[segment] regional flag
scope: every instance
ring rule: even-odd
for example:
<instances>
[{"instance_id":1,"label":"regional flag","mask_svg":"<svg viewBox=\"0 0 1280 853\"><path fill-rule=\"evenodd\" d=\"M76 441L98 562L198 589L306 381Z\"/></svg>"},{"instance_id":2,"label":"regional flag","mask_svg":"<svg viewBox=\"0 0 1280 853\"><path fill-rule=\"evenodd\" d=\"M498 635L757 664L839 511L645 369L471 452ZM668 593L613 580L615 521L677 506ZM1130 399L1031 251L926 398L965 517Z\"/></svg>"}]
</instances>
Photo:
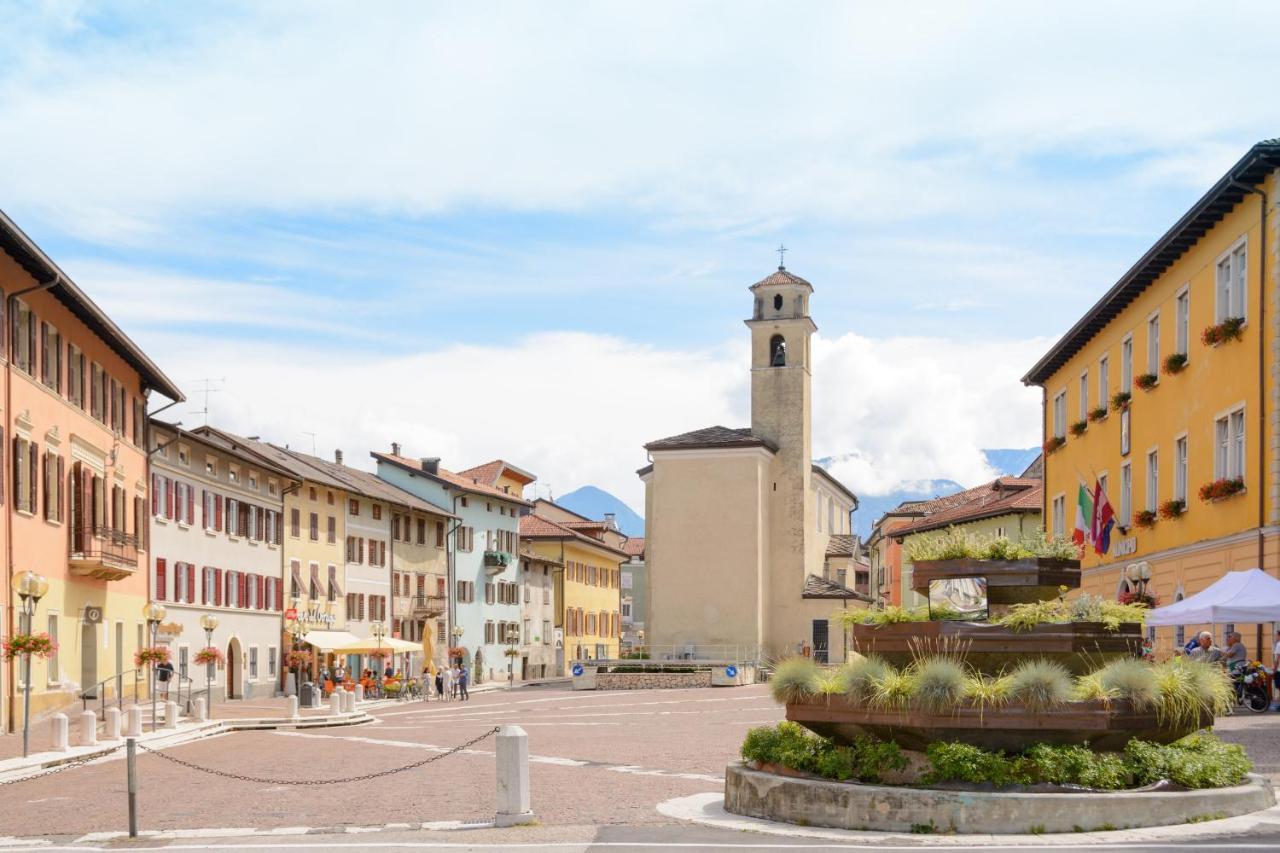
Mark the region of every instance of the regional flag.
<instances>
[{"instance_id":1,"label":"regional flag","mask_svg":"<svg viewBox=\"0 0 1280 853\"><path fill-rule=\"evenodd\" d=\"M1078 546L1082 547L1087 543L1092 545L1093 539L1092 527L1093 519L1093 510L1094 502L1089 490L1083 482L1078 487L1077 507L1075 525L1071 540Z\"/></svg>"},{"instance_id":2,"label":"regional flag","mask_svg":"<svg viewBox=\"0 0 1280 853\"><path fill-rule=\"evenodd\" d=\"M1094 550L1099 555L1107 554L1109 548L1111 531L1115 523L1114 512L1105 494L1102 490L1100 483L1095 482L1093 519L1091 526Z\"/></svg>"}]
</instances>

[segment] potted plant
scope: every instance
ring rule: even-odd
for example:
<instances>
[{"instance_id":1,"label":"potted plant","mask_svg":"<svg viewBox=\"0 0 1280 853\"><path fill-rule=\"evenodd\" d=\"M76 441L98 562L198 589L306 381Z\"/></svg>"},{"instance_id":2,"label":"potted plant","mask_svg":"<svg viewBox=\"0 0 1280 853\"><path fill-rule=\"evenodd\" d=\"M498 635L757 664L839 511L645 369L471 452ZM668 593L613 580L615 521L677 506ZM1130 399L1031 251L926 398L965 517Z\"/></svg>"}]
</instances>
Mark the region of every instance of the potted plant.
<instances>
[{"instance_id":1,"label":"potted plant","mask_svg":"<svg viewBox=\"0 0 1280 853\"><path fill-rule=\"evenodd\" d=\"M1157 375L1153 373L1144 373L1136 376L1134 382L1140 389L1148 391L1155 387L1158 383L1159 379Z\"/></svg>"},{"instance_id":2,"label":"potted plant","mask_svg":"<svg viewBox=\"0 0 1280 853\"><path fill-rule=\"evenodd\" d=\"M1108 409L1104 406L1100 406L1091 410L1088 414L1088 420L1091 422L1098 422L1107 417Z\"/></svg>"},{"instance_id":3,"label":"potted plant","mask_svg":"<svg viewBox=\"0 0 1280 853\"><path fill-rule=\"evenodd\" d=\"M1080 420L1073 423L1069 426L1069 431L1073 437L1080 437L1086 432L1088 425L1088 420Z\"/></svg>"},{"instance_id":4,"label":"potted plant","mask_svg":"<svg viewBox=\"0 0 1280 853\"><path fill-rule=\"evenodd\" d=\"M1163 365L1163 372L1167 375L1175 375L1182 372L1186 367L1188 363L1188 356L1184 353L1173 353L1165 358Z\"/></svg>"},{"instance_id":5,"label":"potted plant","mask_svg":"<svg viewBox=\"0 0 1280 853\"><path fill-rule=\"evenodd\" d=\"M1185 500L1179 499L1171 499L1160 504L1159 509L1159 514L1162 519L1171 520L1178 518L1186 512L1186 504Z\"/></svg>"},{"instance_id":6,"label":"potted plant","mask_svg":"<svg viewBox=\"0 0 1280 853\"><path fill-rule=\"evenodd\" d=\"M195 664L202 665L215 664L220 668L225 665L225 657L223 653L219 648L210 646L203 648L196 653L193 659Z\"/></svg>"},{"instance_id":7,"label":"potted plant","mask_svg":"<svg viewBox=\"0 0 1280 853\"><path fill-rule=\"evenodd\" d=\"M1212 481L1201 486L1199 492L1200 499L1204 502L1213 502L1232 497L1243 492L1245 488L1243 478L1222 478Z\"/></svg>"},{"instance_id":8,"label":"potted plant","mask_svg":"<svg viewBox=\"0 0 1280 853\"><path fill-rule=\"evenodd\" d=\"M1132 399L1132 394L1128 391L1120 391L1113 395L1111 399L1112 407L1121 410L1127 409Z\"/></svg>"},{"instance_id":9,"label":"potted plant","mask_svg":"<svg viewBox=\"0 0 1280 853\"><path fill-rule=\"evenodd\" d=\"M312 657L310 651L294 649L286 653L284 657L284 664L296 673L310 668Z\"/></svg>"},{"instance_id":10,"label":"potted plant","mask_svg":"<svg viewBox=\"0 0 1280 853\"><path fill-rule=\"evenodd\" d=\"M138 649L135 653L134 658L135 666L140 668L149 664L156 665L170 661L170 649L166 646L154 646L152 647Z\"/></svg>"},{"instance_id":11,"label":"potted plant","mask_svg":"<svg viewBox=\"0 0 1280 853\"><path fill-rule=\"evenodd\" d=\"M1154 527L1157 519L1157 512L1150 510L1143 510L1136 513L1134 517L1134 526L1141 529L1150 529Z\"/></svg>"},{"instance_id":12,"label":"potted plant","mask_svg":"<svg viewBox=\"0 0 1280 853\"><path fill-rule=\"evenodd\" d=\"M1139 592L1131 590L1126 590L1117 597L1117 601L1121 604L1126 605L1140 605L1150 608L1154 608L1158 606L1158 597L1151 593L1146 591Z\"/></svg>"},{"instance_id":13,"label":"potted plant","mask_svg":"<svg viewBox=\"0 0 1280 853\"><path fill-rule=\"evenodd\" d=\"M1245 322L1243 318L1228 318L1219 323L1206 327L1203 331L1201 337L1202 343L1208 346L1216 346L1221 343L1233 340L1239 340L1242 336L1242 330Z\"/></svg>"},{"instance_id":14,"label":"potted plant","mask_svg":"<svg viewBox=\"0 0 1280 853\"><path fill-rule=\"evenodd\" d=\"M1042 449L1047 454L1051 453L1062 447L1067 442L1064 436L1054 436L1045 441Z\"/></svg>"},{"instance_id":15,"label":"potted plant","mask_svg":"<svg viewBox=\"0 0 1280 853\"><path fill-rule=\"evenodd\" d=\"M47 632L32 633L21 633L12 635L3 641L3 655L5 660L13 660L23 655L27 655L46 660L58 650L58 645Z\"/></svg>"}]
</instances>

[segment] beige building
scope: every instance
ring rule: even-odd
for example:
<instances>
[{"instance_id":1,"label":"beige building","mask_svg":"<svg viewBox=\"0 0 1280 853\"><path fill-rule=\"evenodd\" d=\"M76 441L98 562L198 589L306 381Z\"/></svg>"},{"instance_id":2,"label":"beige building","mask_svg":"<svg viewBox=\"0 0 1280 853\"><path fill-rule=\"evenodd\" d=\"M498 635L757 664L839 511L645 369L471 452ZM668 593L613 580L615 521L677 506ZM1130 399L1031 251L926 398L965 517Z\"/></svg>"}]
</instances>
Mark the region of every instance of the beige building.
<instances>
[{"instance_id":1,"label":"beige building","mask_svg":"<svg viewBox=\"0 0 1280 853\"><path fill-rule=\"evenodd\" d=\"M780 656L810 649L821 659L831 650L832 613L860 597L823 576L831 536L849 534L850 515L857 505L857 496L811 461L811 336L817 328L807 312L812 285L781 268L753 286L754 313L746 323L752 336L751 427L736 430L716 425L645 444L653 463L638 472L646 487L646 557L650 583L647 641L653 655L748 658Z\"/></svg>"}]
</instances>

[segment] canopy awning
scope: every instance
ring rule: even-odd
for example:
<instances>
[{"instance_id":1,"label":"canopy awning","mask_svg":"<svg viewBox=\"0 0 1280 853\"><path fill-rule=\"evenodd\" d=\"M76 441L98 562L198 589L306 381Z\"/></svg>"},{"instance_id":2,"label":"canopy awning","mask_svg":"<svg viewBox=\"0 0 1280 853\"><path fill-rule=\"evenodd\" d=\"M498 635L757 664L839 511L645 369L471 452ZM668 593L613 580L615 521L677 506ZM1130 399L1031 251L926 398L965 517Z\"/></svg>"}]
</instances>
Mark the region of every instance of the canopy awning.
<instances>
[{"instance_id":1,"label":"canopy awning","mask_svg":"<svg viewBox=\"0 0 1280 853\"><path fill-rule=\"evenodd\" d=\"M318 630L308 632L301 636L301 641L326 652L338 651L340 647L353 642L358 642L358 637L346 631L330 631Z\"/></svg>"},{"instance_id":2,"label":"canopy awning","mask_svg":"<svg viewBox=\"0 0 1280 853\"><path fill-rule=\"evenodd\" d=\"M420 651L420 646L415 643L391 637L384 637L379 641L372 637L360 639L351 636L351 641L334 650L346 653L369 653L380 650L398 653Z\"/></svg>"},{"instance_id":3,"label":"canopy awning","mask_svg":"<svg viewBox=\"0 0 1280 853\"><path fill-rule=\"evenodd\" d=\"M1250 623L1280 621L1280 580L1257 568L1230 572L1205 589L1181 601L1155 609L1147 614L1145 622L1149 626L1232 623Z\"/></svg>"}]
</instances>

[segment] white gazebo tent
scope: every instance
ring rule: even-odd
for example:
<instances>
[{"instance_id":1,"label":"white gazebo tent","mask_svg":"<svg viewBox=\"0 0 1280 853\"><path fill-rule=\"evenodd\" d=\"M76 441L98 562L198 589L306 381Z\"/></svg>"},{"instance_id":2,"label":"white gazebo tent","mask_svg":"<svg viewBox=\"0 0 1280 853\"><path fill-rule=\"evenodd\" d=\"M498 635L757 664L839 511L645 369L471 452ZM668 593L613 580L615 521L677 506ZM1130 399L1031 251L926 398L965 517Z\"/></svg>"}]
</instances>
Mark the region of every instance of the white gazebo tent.
<instances>
[{"instance_id":1,"label":"white gazebo tent","mask_svg":"<svg viewBox=\"0 0 1280 853\"><path fill-rule=\"evenodd\" d=\"M1181 601L1152 610L1146 617L1147 627L1229 623L1260 623L1280 621L1280 581L1259 568L1229 572L1207 588Z\"/></svg>"}]
</instances>

